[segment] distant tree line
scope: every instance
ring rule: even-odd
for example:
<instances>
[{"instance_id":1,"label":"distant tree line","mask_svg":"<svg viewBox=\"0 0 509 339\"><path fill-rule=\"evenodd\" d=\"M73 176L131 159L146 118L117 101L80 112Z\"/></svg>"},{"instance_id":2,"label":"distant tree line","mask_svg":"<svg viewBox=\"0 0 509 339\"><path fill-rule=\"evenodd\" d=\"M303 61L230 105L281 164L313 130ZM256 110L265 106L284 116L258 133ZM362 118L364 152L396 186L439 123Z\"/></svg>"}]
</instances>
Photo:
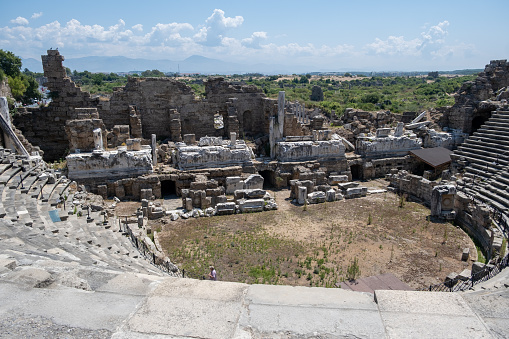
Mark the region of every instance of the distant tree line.
<instances>
[{"instance_id":1,"label":"distant tree line","mask_svg":"<svg viewBox=\"0 0 509 339\"><path fill-rule=\"evenodd\" d=\"M0 82L7 78L12 95L15 100L24 104L30 104L34 102L34 100L40 100L42 96L38 90L38 84L34 77L34 73L25 68L23 72L21 71L22 63L21 58L15 55L11 52L0 49Z\"/></svg>"}]
</instances>

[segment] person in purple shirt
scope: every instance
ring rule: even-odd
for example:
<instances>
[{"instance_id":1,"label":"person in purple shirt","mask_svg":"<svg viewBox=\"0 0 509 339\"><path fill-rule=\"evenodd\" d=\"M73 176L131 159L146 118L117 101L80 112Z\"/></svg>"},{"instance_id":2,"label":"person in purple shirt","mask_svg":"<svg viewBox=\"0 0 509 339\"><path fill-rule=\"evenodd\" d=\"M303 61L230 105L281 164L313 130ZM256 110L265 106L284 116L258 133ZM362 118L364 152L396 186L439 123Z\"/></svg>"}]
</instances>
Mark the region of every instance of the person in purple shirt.
<instances>
[{"instance_id":1,"label":"person in purple shirt","mask_svg":"<svg viewBox=\"0 0 509 339\"><path fill-rule=\"evenodd\" d=\"M217 280L216 269L215 271L214 266L210 266L209 280L213 280L215 281Z\"/></svg>"}]
</instances>

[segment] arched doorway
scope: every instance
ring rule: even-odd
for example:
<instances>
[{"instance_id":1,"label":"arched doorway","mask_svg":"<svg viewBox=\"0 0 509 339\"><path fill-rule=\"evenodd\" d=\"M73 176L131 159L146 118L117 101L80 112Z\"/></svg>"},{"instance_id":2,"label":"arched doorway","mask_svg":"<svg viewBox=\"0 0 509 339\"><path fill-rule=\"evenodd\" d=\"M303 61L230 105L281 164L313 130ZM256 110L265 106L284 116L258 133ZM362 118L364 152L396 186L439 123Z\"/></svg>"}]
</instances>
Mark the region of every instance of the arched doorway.
<instances>
[{"instance_id":1,"label":"arched doorway","mask_svg":"<svg viewBox=\"0 0 509 339\"><path fill-rule=\"evenodd\" d=\"M176 198L176 193L177 195L176 188L176 182L172 180L161 180L161 196L164 198Z\"/></svg>"},{"instance_id":2,"label":"arched doorway","mask_svg":"<svg viewBox=\"0 0 509 339\"><path fill-rule=\"evenodd\" d=\"M477 131L481 126L485 124L485 122L490 118L486 116L477 116L473 118L472 122L470 135L474 135L472 134Z\"/></svg>"},{"instance_id":3,"label":"arched doorway","mask_svg":"<svg viewBox=\"0 0 509 339\"><path fill-rule=\"evenodd\" d=\"M263 178L264 179L263 186L264 189L270 189L274 188L275 180L275 175L274 171L270 170L261 170L263 171L259 171L259 176L260 174Z\"/></svg>"},{"instance_id":4,"label":"arched doorway","mask_svg":"<svg viewBox=\"0 0 509 339\"><path fill-rule=\"evenodd\" d=\"M362 166L358 164L355 164L350 166L351 176L352 174L352 180L358 180L362 179Z\"/></svg>"}]
</instances>

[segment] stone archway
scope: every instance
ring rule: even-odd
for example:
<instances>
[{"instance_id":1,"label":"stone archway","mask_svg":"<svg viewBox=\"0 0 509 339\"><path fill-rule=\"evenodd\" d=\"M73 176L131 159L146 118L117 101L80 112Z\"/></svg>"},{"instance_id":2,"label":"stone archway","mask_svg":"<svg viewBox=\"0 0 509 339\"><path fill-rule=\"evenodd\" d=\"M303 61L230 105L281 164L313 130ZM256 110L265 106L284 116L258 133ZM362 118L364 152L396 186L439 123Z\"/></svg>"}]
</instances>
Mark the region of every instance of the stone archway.
<instances>
[{"instance_id":1,"label":"stone archway","mask_svg":"<svg viewBox=\"0 0 509 339\"><path fill-rule=\"evenodd\" d=\"M477 131L489 118L490 117L484 116L477 116L472 119L471 130L470 135L474 135L472 134Z\"/></svg>"}]
</instances>

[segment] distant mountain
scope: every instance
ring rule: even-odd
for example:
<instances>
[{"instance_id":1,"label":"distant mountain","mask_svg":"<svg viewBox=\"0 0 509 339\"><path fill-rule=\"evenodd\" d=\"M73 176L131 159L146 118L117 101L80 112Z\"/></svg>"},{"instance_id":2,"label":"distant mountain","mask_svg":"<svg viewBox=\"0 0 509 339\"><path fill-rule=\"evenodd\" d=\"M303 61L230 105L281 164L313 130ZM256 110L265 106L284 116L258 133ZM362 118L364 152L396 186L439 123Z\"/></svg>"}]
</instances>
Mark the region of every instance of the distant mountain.
<instances>
[{"instance_id":1,"label":"distant mountain","mask_svg":"<svg viewBox=\"0 0 509 339\"><path fill-rule=\"evenodd\" d=\"M152 70L156 69L165 72L195 73L208 74L240 74L257 72L267 74L284 74L291 73L286 66L278 65L256 64L251 65L247 64L234 63L205 57L197 55L193 55L184 60L179 61L169 60L134 59L121 56L108 57L104 56L93 56L77 58L66 58L63 64L72 70L109 73L112 72L122 72ZM22 59L23 67L35 72L43 72L41 61L32 58ZM305 67L295 67L303 72Z\"/></svg>"},{"instance_id":2,"label":"distant mountain","mask_svg":"<svg viewBox=\"0 0 509 339\"><path fill-rule=\"evenodd\" d=\"M197 55L193 55L184 60L179 61L165 60L134 59L121 56L93 56L77 58L66 58L63 64L71 70L110 73L152 70L156 69L163 72L197 73L204 74L233 74L260 73L268 75L277 74L296 74L313 73L348 72L357 74L362 73L371 74L371 72L356 72L346 69L319 69L319 67L298 65L290 67L286 65L257 63L255 64L245 64L229 62L205 57ZM27 68L32 71L37 72L43 72L41 61L32 58L22 59L22 69ZM483 70L458 70L456 71L439 72L442 74L452 73L453 74L474 74Z\"/></svg>"}]
</instances>

